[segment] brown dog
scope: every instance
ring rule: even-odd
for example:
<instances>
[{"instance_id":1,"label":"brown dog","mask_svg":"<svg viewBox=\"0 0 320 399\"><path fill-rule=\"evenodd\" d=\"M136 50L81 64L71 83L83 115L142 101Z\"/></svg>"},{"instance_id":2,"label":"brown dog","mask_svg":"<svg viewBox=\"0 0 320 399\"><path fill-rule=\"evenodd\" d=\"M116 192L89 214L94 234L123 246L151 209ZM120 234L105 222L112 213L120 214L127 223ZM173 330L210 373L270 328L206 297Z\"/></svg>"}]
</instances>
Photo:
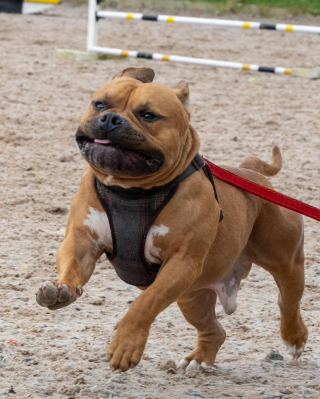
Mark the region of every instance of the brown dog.
<instances>
[{"instance_id":1,"label":"brown dog","mask_svg":"<svg viewBox=\"0 0 320 399\"><path fill-rule=\"evenodd\" d=\"M218 351L227 336L214 314L217 295L226 313L231 315L236 309L236 297L241 279L247 276L253 263L261 266L272 274L280 291L278 302L281 314L280 328L282 337L294 357L300 357L309 334L301 318L299 304L304 288L303 222L300 215L263 200L216 179L215 180L218 203L210 180L202 167L197 167L179 183L173 183L192 165L199 148L199 137L189 122L187 82L181 81L176 87L168 88L152 82L155 73L150 68L126 68L96 92L76 134L78 147L88 163L83 174L80 188L73 200L65 238L58 252L57 263L59 278L57 283L46 282L40 288L36 297L39 304L53 310L69 305L82 294L82 288L88 281L100 256L105 252L116 266L117 273L125 280L142 287L143 291L119 323L108 351L112 368L125 371L139 363L153 322L159 313L176 300L185 317L199 332L195 350L177 365L183 369L213 365ZM251 156L245 159L239 168L227 168L248 179L271 188L271 183L263 176L274 176L281 168L281 153L275 146L271 165ZM134 230L144 216L134 214L137 207L154 205L153 201L145 202L151 192L159 205L143 232ZM166 190L171 193L162 203L159 198ZM134 252L133 246L140 244L140 252ZM221 207L223 211L223 221L219 222Z\"/></svg>"}]
</instances>

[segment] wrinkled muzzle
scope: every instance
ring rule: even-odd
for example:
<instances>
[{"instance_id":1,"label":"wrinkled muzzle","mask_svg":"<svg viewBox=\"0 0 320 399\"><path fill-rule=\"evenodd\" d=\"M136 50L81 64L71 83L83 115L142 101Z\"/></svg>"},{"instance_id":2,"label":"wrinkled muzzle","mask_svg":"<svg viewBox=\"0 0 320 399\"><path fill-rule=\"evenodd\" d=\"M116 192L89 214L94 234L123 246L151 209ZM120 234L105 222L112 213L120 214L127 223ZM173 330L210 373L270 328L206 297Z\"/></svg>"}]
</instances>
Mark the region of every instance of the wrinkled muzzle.
<instances>
[{"instance_id":1,"label":"wrinkled muzzle","mask_svg":"<svg viewBox=\"0 0 320 399\"><path fill-rule=\"evenodd\" d=\"M162 165L164 161L164 156L158 148L155 148L142 130L132 125L129 120L125 118L121 115L113 112L109 112L96 117L90 117L79 126L75 137L77 145L83 157L94 167L103 173L121 175L136 176L150 174L156 172Z\"/></svg>"}]
</instances>

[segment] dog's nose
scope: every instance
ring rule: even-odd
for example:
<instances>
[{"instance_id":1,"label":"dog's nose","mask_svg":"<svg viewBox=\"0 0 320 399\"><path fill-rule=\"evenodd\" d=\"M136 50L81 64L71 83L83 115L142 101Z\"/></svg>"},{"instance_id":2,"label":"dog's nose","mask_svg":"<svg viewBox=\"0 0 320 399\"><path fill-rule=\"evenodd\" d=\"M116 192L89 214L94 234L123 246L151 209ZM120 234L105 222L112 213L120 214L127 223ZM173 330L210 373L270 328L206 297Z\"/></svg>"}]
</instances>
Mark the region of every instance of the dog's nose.
<instances>
[{"instance_id":1,"label":"dog's nose","mask_svg":"<svg viewBox=\"0 0 320 399\"><path fill-rule=\"evenodd\" d=\"M99 121L100 127L101 127L107 130L111 130L116 127L121 125L123 123L123 119L124 119L122 116L112 112L108 112L110 113L106 113L100 116Z\"/></svg>"}]
</instances>

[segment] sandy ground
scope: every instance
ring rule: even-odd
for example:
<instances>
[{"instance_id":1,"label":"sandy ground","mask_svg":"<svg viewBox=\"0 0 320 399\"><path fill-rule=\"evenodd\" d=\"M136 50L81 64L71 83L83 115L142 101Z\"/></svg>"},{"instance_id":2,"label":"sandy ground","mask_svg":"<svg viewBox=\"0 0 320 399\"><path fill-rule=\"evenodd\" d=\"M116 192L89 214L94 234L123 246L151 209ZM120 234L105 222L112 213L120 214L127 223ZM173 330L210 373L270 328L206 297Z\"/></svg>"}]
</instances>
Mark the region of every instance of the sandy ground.
<instances>
[{"instance_id":1,"label":"sandy ground","mask_svg":"<svg viewBox=\"0 0 320 399\"><path fill-rule=\"evenodd\" d=\"M34 294L42 281L56 279L55 254L62 239L71 200L77 190L84 163L75 147L74 136L80 116L84 113L93 92L120 70L131 64L155 68L157 82L171 86L183 78L190 81L192 120L202 139L202 154L218 164L238 165L246 155L253 154L270 161L272 144L277 143L283 151L284 163L282 172L271 180L277 190L319 207L320 82L305 79L143 60L77 61L55 58L54 48L85 49L87 7L74 7L65 4L42 15L25 16L0 14L0 83L1 91L0 114L1 221L0 277L0 398L187 398L191 397L210 398L320 398L320 278L319 223L305 218L306 288L302 303L303 317L309 327L310 337L300 363L292 364L280 340L277 289L270 275L256 267L242 284L236 313L227 317L218 304L218 315L227 332L227 340L218 355L216 365L212 370L179 374L173 367L163 366L169 359L178 360L193 349L196 333L173 304L159 316L153 326L143 359L138 367L124 374L111 373L105 358L105 348L113 334L113 326L124 314L139 291L121 281L106 260L100 260L82 298L67 308L52 313L36 305ZM100 22L100 44L116 47L288 67L311 67L320 65L319 35L293 34L264 31L247 31L198 26L152 24L148 22L121 21ZM266 357L271 350L279 350L284 360L267 361ZM320 25L320 18L300 17L298 22ZM7 339L14 339L17 345L8 345Z\"/></svg>"}]
</instances>

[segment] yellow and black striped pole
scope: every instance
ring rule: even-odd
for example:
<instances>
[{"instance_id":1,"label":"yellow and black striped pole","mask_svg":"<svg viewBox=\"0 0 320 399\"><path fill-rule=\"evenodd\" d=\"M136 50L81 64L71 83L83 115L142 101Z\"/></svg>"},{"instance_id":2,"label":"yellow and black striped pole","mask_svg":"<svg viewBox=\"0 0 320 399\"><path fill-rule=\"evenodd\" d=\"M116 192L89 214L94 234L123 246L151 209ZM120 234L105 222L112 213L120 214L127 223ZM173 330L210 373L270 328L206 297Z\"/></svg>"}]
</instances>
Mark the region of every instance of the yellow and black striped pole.
<instances>
[{"instance_id":1,"label":"yellow and black striped pole","mask_svg":"<svg viewBox=\"0 0 320 399\"><path fill-rule=\"evenodd\" d=\"M243 21L231 20L204 18L180 16L162 15L150 15L139 13L118 12L108 11L97 11L97 18L112 18L123 19L140 20L160 22L179 23L188 23L206 25L211 25L223 27L236 27L246 29L260 29L275 30L291 32L320 33L320 27L318 26L295 25L289 24L272 24L257 22Z\"/></svg>"},{"instance_id":2,"label":"yellow and black striped pole","mask_svg":"<svg viewBox=\"0 0 320 399\"><path fill-rule=\"evenodd\" d=\"M123 57L129 57L150 59L164 61L171 61L210 66L230 68L239 69L246 71L250 71L265 72L270 73L291 75L292 71L290 68L276 67L261 66L253 64L247 64L235 62L221 61L217 60L189 57L173 55L169 55L157 53L152 53L137 51L119 49L93 46L89 48L89 51L94 52L101 54L105 54Z\"/></svg>"}]
</instances>

